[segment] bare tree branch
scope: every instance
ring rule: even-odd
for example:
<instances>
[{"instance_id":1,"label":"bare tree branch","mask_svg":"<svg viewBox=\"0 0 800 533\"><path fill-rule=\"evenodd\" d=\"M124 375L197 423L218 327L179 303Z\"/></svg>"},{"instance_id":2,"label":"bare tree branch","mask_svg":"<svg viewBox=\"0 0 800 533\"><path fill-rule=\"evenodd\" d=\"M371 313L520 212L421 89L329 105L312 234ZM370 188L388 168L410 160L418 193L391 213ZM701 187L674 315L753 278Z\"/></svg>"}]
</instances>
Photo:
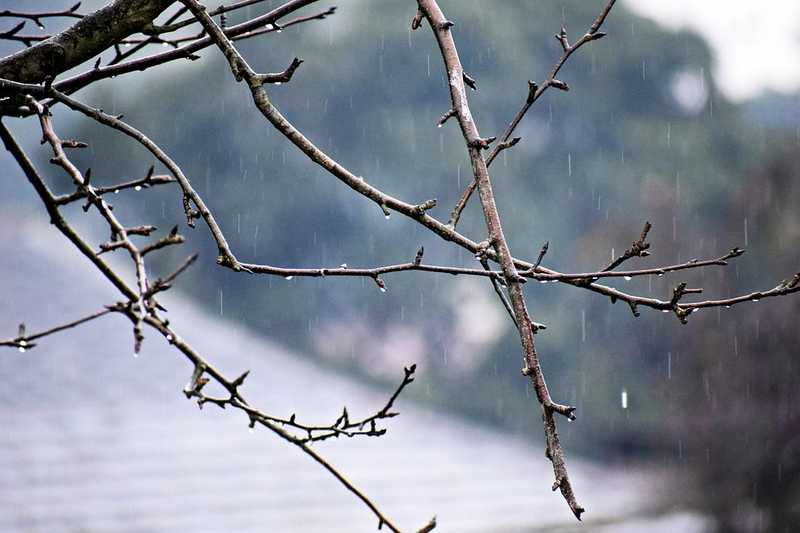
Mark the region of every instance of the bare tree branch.
<instances>
[{"instance_id":1,"label":"bare tree branch","mask_svg":"<svg viewBox=\"0 0 800 533\"><path fill-rule=\"evenodd\" d=\"M535 328L527 308L522 287L523 279L519 274L504 235L499 214L496 206L487 164L481 153L488 143L479 134L467 101L463 70L452 34L451 27L435 0L419 0L418 4L435 35L444 60L452 105L468 150L487 228L489 244L495 250L503 272L522 345L524 365L523 374L530 377L542 409L547 445L547 454L552 462L556 480L554 490L558 487L578 520L585 509L576 500L567 472L564 455L556 429L554 412L574 420L574 407L557 404L552 400L543 374L534 341Z\"/></svg>"},{"instance_id":2,"label":"bare tree branch","mask_svg":"<svg viewBox=\"0 0 800 533\"><path fill-rule=\"evenodd\" d=\"M119 76L127 73L141 71L176 60L187 59L197 59L196 52L214 44L210 38L206 36L180 48L158 53L138 59L104 67L97 66L90 70L67 79L55 84L57 90L67 93L71 93L99 80ZM333 13L332 9L310 16L304 17L276 26L277 22L282 18L289 15L306 6L314 3L319 0L291 0L265 14L225 29L225 35L235 39L242 39L268 33L276 32L281 28L314 20L320 20ZM0 77L9 77L3 76L0 70Z\"/></svg>"},{"instance_id":3,"label":"bare tree branch","mask_svg":"<svg viewBox=\"0 0 800 533\"><path fill-rule=\"evenodd\" d=\"M562 45L563 54L552 68L547 78L539 85L532 81L528 81L528 94L525 101L500 138L500 143L496 146L487 159L487 168L493 162L502 150L509 148L517 143L521 138L510 139L514 132L521 121L535 102L551 87L566 90L570 89L566 83L555 78L556 76L572 54L587 43L604 37L606 34L599 31L617 0L608 0L601 12L593 22L586 34L573 44L569 44L566 33L566 29L562 27L556 38ZM461 215L476 187L476 182L471 181L460 197L449 218L448 225L456 227Z\"/></svg>"},{"instance_id":4,"label":"bare tree branch","mask_svg":"<svg viewBox=\"0 0 800 533\"><path fill-rule=\"evenodd\" d=\"M116 0L107 6L88 16L81 18L75 25L45 41L0 60L0 78L29 83L39 83L83 63L127 37L143 29L171 4L175 0Z\"/></svg>"},{"instance_id":5,"label":"bare tree branch","mask_svg":"<svg viewBox=\"0 0 800 533\"><path fill-rule=\"evenodd\" d=\"M17 337L6 339L0 339L0 346L14 347L18 348L20 352L24 352L37 346L33 341L66 330L74 328L85 323L89 322L115 311L109 307L102 310L70 322L56 326L34 333L26 334L26 327L24 323L20 323Z\"/></svg>"},{"instance_id":6,"label":"bare tree branch","mask_svg":"<svg viewBox=\"0 0 800 533\"><path fill-rule=\"evenodd\" d=\"M737 247L717 258L626 271L615 270L631 258L650 256L649 222L627 251L596 272L565 273L541 266L549 247L547 242L533 263L514 257L505 238L488 168L500 152L516 145L521 138L511 136L531 106L551 87L567 92L570 86L556 77L570 56L582 46L606 35L599 31L616 1L608 0L586 33L572 44L564 27L554 36L564 52L541 85L529 81L527 99L500 137L481 137L469 106L466 87L477 89L477 82L464 71L453 37L454 23L446 18L435 0L418 0L412 30L429 22L444 60L451 107L439 119L440 126L453 117L458 122L474 175L446 225L431 215L438 202L433 198L412 204L387 194L336 161L296 129L271 102L265 85L291 82L302 61L296 57L282 72L256 73L237 50L233 42L330 16L335 8L278 22L317 0L290 0L266 13L229 27L224 19L229 12L258 4L263 0L244 0L209 11L196 0L186 0L161 26L154 23L155 18L175 2L164 0L117 0L95 14L80 15L77 4L68 10L36 13L0 11L0 17L16 17L24 21L0 36L27 44L31 48L0 60L0 115L37 115L44 139L54 154L52 161L70 176L76 189L70 194L55 196L1 121L0 137L36 191L54 224L120 292L124 300L94 314L28 336L22 326L17 337L0 341L0 346L30 349L33 340L77 326L113 312L124 315L134 327L134 351L141 345L145 325L163 336L192 363L192 375L184 393L201 407L208 403L245 412L252 426L261 425L299 448L329 472L372 511L381 526L400 531L368 497L309 446L313 442L341 437L380 436L386 431L377 424L398 414L392 410L395 400L414 379L415 365L405 369L403 380L380 411L352 421L346 407L334 422L327 424L300 423L294 414L285 418L263 412L247 403L240 390L250 371L231 379L221 374L171 328L157 299L197 258L189 257L167 276L150 281L145 261L150 253L185 241L177 226L163 236L139 246L129 236L151 237L158 229L149 224L127 227L120 223L106 197L111 193L177 182L188 226L202 218L218 247L218 264L238 272L288 277L369 277L385 292L384 274L414 271L488 278L519 333L523 359L523 374L531 380L541 408L548 457L554 472L553 490L559 489L578 520L584 511L572 489L556 425L555 412L573 420L575 408L552 401L535 346L534 334L545 326L531 320L522 286L528 279L566 284L627 303L636 317L641 306L673 314L684 324L690 315L705 307L722 307L800 292L800 273L768 290L720 299L690 301L703 290L679 281L664 299L637 296L596 282L601 279L658 276L723 265L745 253ZM438 236L474 254L482 268L423 264L423 248L410 262L367 268L296 268L241 262L234 254L219 224L178 164L148 136L121 119L75 99L68 95L97 81L183 59L197 59L196 52L213 45L224 54L235 80L247 83L254 104L267 121L311 160L385 213L397 212L411 219ZM71 162L66 150L87 146L79 141L59 138L54 129L49 109L58 103L134 140L164 164L172 176L153 175L153 168L142 178L107 187L94 187L90 170L81 171ZM111 238L96 250L77 234L58 209L82 200L84 211L96 210L111 231ZM478 189L488 238L477 242L454 230L473 190ZM79 23L54 36L21 34L25 19L36 22L53 17L79 18ZM117 250L127 251L136 271L135 289L99 256ZM116 51L109 64L101 67L99 58L91 70L56 83L54 77L110 48ZM137 51L159 42L174 49L129 61ZM199 34L170 38L166 35L196 23L202 25ZM216 397L205 393L203 387L214 380L226 393ZM418 531L432 531L436 524L435 518Z\"/></svg>"},{"instance_id":7,"label":"bare tree branch","mask_svg":"<svg viewBox=\"0 0 800 533\"><path fill-rule=\"evenodd\" d=\"M111 312L121 313L133 323L135 333L134 350L138 351L143 335L140 328L142 323L149 325L180 351L194 366L191 380L184 391L188 398L198 397L198 404L213 403L223 408L229 405L248 414L252 426L258 423L288 442L294 444L330 473L373 512L379 521L379 528L383 525L396 532L401 531L371 500L334 466L309 446L311 442L341 435L352 436L382 436L386 431L377 427L377 422L398 415L390 409L403 389L413 381L414 366L406 369L403 381L380 410L375 414L351 423L345 413L330 426L310 426L297 423L293 416L287 420L269 415L250 406L240 391L249 371L234 379L227 378L181 338L159 314L160 307L153 297L157 292L166 290L171 282L196 259L191 257L167 278L157 281L149 290L146 283L138 283L138 293L134 291L85 244L61 215L56 200L26 155L4 124L0 120L0 137L34 186L57 227L95 264L129 301L109 306L102 312L29 336L22 325L16 338L0 342L0 346L12 346L23 349L30 347L29 341L88 322ZM109 205L95 194L89 181L68 158L63 150L63 142L54 131L47 109L29 95L28 104L38 114L45 139L54 151L53 163L63 168L84 191L115 234L122 239L137 267L137 281L143 280L145 252L127 241L127 232L112 213ZM200 390L211 378L230 394L228 398L217 398L204 395ZM280 426L292 427L306 432L307 436L296 436ZM433 529L429 522L427 530ZM361 425L369 426L365 431ZM169 235L177 234L174 229Z\"/></svg>"},{"instance_id":8,"label":"bare tree branch","mask_svg":"<svg viewBox=\"0 0 800 533\"><path fill-rule=\"evenodd\" d=\"M25 12L5 9L7 10L0 11L0 18L13 18L26 19L32 21L40 27L43 27L42 19L51 18L73 18L80 19L86 16L78 12L82 2L77 2L69 8L63 10L57 11Z\"/></svg>"}]
</instances>

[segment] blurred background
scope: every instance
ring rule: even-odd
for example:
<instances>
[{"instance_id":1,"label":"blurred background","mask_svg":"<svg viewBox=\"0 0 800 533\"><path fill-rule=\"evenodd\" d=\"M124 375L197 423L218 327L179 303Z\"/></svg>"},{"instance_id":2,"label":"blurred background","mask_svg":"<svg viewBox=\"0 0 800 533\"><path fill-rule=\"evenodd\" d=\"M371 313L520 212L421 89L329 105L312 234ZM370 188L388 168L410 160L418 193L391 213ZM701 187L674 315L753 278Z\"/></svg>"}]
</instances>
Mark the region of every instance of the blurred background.
<instances>
[{"instance_id":1,"label":"blurred background","mask_svg":"<svg viewBox=\"0 0 800 533\"><path fill-rule=\"evenodd\" d=\"M411 528L439 512L442 531L633 531L788 532L800 529L800 365L797 361L799 299L790 297L695 313L687 325L647 308L635 319L626 306L575 288L551 284L527 284L530 311L549 328L536 338L554 400L578 405L578 422L559 426L579 498L588 511L580 528L559 496L551 494L539 410L521 367L519 340L489 284L477 279L409 273L386 276L387 293L364 280L252 278L216 266L214 245L204 225L185 229L180 194L172 187L114 196L115 212L131 224L152 223L165 229L179 223L189 243L160 253L152 269L165 273L193 250L202 257L177 286L171 322L185 337L212 350L207 356L233 369L263 365L249 380L272 383L264 405L321 418L349 405L377 405L411 362L419 365L417 382L405 393L392 439L330 445L331 452ZM603 27L609 36L578 50L560 73L571 92L548 91L517 129L524 140L491 167L505 232L516 256L534 259L544 241L551 243L544 265L566 272L597 270L629 246L649 219L652 257L629 261L633 268L721 256L736 245L748 249L731 267L609 284L662 299L682 280L714 297L771 288L800 269L800 66L800 8L792 2L771 2L769 8L717 2L619 2ZM108 531L131 527L133 516L174 516L185 508L161 509L136 499L144 487L163 484L166 498L191 486L210 487L242 464L208 471L221 449L263 460L272 437L252 439L239 419L220 445L231 416L195 414L177 394L189 371L165 345L150 338L140 360L131 359L128 327L112 322L43 341L32 353L2 353L2 417L11 429L0 440L4 472L0 477L7 531ZM371 266L409 261L421 244L431 264L475 266L473 258L396 214L386 220L382 212L312 164L263 120L217 50L207 49L199 61L175 63L102 82L76 94L83 102L123 115L171 154L213 210L239 260L282 266ZM306 59L291 83L269 88L274 104L308 137L368 182L410 203L438 198L433 215L444 220L470 178L468 159L455 123L435 128L449 101L438 49L429 30L410 32L414 2L346 0L334 16L239 43L239 48L258 71L282 71L295 55ZM553 34L564 24L573 40L584 33L603 6L600 1L443 1L465 66L480 88L468 96L482 135L499 134L524 100L528 79L542 80L561 53ZM114 297L98 277L57 235L14 162L2 153L0 336L13 336L20 320L33 330L95 310ZM226 488L213 498L219 523L198 519L197 528L275 531L372 530L370 515L338 488L296 451L278 446L281 454L234 486L263 502L288 489L292 497L262 517L251 503L240 509L244 522L232 529L224 514L242 503ZM74 157L99 186L143 175L153 159L129 140L57 108L55 123L61 136L91 143ZM5 120L45 169L48 162L34 121ZM130 431L98 474L94 451L118 423ZM477 241L486 236L479 204L473 201L461 220L459 230ZM137 509L96 522L69 512L80 504ZM117 480L115 497L80 495L107 477L141 482L131 491ZM173 474L142 478L142 465L161 460L184 465ZM152 519L134 530L172 531L185 522ZM201 517L206 490L196 490L183 516ZM97 220L75 208L74 220L91 235ZM280 3L272 0L229 18L231 24ZM344 509L347 517L313 522L309 514ZM65 193L71 185L60 173L49 171L52 187ZM64 504L55 518L47 513L55 492ZM4 6L33 10L32 2L6 0ZM208 452L195 462L182 460L199 446ZM60 423L41 422L55 403ZM37 10L66 5L48 0L33 3ZM62 492L53 489L52 475L62 475ZM84 439L77 456L64 452ZM84 1L83 12L104 3ZM73 433L69 420L84 420ZM322 1L307 14L330 7Z\"/></svg>"}]
</instances>

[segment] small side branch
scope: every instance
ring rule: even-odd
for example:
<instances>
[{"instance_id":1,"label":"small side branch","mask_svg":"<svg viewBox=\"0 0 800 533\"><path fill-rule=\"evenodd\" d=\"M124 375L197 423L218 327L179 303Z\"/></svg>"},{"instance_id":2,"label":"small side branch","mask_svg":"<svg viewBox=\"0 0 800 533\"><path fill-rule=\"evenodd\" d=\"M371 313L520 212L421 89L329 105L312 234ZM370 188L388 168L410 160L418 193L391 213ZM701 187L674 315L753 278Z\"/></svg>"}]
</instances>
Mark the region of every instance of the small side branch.
<instances>
[{"instance_id":1,"label":"small side branch","mask_svg":"<svg viewBox=\"0 0 800 533\"><path fill-rule=\"evenodd\" d=\"M651 245L645 241L652 226L648 220L645 224L638 240L634 241L631 247L626 250L620 257L613 259L611 263L602 270L605 271L611 271L632 257L646 257L650 255L649 249Z\"/></svg>"},{"instance_id":2,"label":"small side branch","mask_svg":"<svg viewBox=\"0 0 800 533\"><path fill-rule=\"evenodd\" d=\"M547 78L539 85L530 80L528 95L522 106L500 137L500 142L490 154L487 159L487 166L490 166L503 149L513 134L517 127L534 103L551 87L565 91L569 90L567 83L556 78L561 69L574 52L587 43L603 38L606 34L599 31L617 0L608 0L601 12L593 22L586 34L573 44L569 44L565 28L562 26L561 31L555 36L562 46L563 54L552 68ZM477 186L473 180L463 192L451 213L448 225L455 228L463 211L468 203Z\"/></svg>"},{"instance_id":3,"label":"small side branch","mask_svg":"<svg viewBox=\"0 0 800 533\"><path fill-rule=\"evenodd\" d=\"M37 346L33 341L46 337L59 332L74 328L81 325L92 321L116 311L114 308L107 307L102 310L83 317L76 320L34 333L26 333L26 324L20 323L17 337L6 339L0 339L0 346L13 347L18 348L20 352L24 352Z\"/></svg>"},{"instance_id":4,"label":"small side branch","mask_svg":"<svg viewBox=\"0 0 800 533\"><path fill-rule=\"evenodd\" d=\"M45 27L42 19L53 18L69 18L80 19L86 16L78 11L82 2L77 2L68 9L36 12L28 12L9 10L4 10L0 11L0 18L14 18L30 20L41 28Z\"/></svg>"}]
</instances>

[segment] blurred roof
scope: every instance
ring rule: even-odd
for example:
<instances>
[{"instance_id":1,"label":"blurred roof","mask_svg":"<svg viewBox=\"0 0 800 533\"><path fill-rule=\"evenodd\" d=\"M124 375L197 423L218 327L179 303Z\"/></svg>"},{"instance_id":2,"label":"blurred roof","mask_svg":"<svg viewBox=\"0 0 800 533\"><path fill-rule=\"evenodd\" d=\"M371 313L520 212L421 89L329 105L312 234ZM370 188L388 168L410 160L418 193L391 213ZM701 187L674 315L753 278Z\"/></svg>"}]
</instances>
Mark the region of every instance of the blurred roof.
<instances>
[{"instance_id":1,"label":"blurred roof","mask_svg":"<svg viewBox=\"0 0 800 533\"><path fill-rule=\"evenodd\" d=\"M0 421L0 531L142 532L373 531L377 524L370 512L304 454L263 430L250 434L244 414L208 407L200 411L180 393L192 370L182 357L153 335L148 335L141 356L133 359L130 326L114 316L46 339L29 352L0 351ZM400 398L400 417L390 420L388 435L378 439L357 439L319 444L319 449L404 528L415 529L437 514L441 531L570 531L578 526L559 494L548 491L553 473L543 453L543 442L527 442L425 410ZM252 369L245 391L254 404L275 414L297 413L300 420L333 421L345 403L354 417L381 407L387 394L325 369L221 318L208 315L175 293L162 297L176 329L210 359L231 374ZM21 222L19 214L5 207L0 210L0 249L6 251L0 264L0 337L13 335L20 320L32 331L87 314L115 300L114 293L51 226ZM657 518L647 513L658 497L660 482L652 474L602 467L571 457L570 471L577 491L588 510L582 531L694 531L702 525L695 515L675 513Z\"/></svg>"}]
</instances>

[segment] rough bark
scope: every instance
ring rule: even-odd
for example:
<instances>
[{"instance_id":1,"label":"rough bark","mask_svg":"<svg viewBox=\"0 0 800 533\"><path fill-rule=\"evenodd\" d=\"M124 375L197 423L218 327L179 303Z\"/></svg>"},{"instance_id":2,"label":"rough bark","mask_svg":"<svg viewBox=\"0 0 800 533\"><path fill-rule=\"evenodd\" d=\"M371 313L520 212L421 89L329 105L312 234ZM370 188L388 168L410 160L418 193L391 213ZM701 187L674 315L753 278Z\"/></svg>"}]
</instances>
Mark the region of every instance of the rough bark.
<instances>
[{"instance_id":1,"label":"rough bark","mask_svg":"<svg viewBox=\"0 0 800 533\"><path fill-rule=\"evenodd\" d=\"M83 18L74 25L44 41L0 60L0 78L27 83L40 83L49 77L54 77L89 60L128 36L140 32L151 24L153 20L175 1L173 0L116 0L103 8Z\"/></svg>"}]
</instances>

